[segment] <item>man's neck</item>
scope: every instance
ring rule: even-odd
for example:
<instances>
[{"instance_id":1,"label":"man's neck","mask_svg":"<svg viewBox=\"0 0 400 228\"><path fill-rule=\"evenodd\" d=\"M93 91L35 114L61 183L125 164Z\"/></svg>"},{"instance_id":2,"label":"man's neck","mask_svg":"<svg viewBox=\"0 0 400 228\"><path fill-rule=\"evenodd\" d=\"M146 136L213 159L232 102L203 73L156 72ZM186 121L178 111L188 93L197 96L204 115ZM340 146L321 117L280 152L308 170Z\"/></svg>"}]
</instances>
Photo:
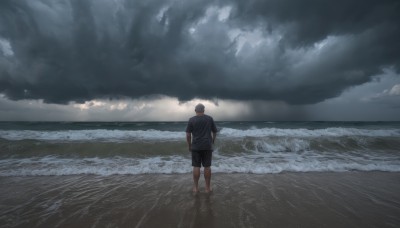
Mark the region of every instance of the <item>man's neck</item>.
<instances>
[{"instance_id":1,"label":"man's neck","mask_svg":"<svg viewBox=\"0 0 400 228\"><path fill-rule=\"evenodd\" d=\"M203 113L196 113L197 116L203 116L205 114Z\"/></svg>"}]
</instances>

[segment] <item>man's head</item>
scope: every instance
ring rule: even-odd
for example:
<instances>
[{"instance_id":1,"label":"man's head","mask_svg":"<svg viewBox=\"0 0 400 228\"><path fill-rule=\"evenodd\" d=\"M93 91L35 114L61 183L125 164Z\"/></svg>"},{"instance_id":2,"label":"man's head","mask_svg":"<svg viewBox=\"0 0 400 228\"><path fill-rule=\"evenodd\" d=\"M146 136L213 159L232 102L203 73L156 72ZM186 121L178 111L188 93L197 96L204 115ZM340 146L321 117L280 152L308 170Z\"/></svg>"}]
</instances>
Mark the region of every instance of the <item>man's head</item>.
<instances>
[{"instance_id":1,"label":"man's head","mask_svg":"<svg viewBox=\"0 0 400 228\"><path fill-rule=\"evenodd\" d=\"M195 108L195 112L198 113L204 113L205 107L203 104L200 103L196 105Z\"/></svg>"}]
</instances>

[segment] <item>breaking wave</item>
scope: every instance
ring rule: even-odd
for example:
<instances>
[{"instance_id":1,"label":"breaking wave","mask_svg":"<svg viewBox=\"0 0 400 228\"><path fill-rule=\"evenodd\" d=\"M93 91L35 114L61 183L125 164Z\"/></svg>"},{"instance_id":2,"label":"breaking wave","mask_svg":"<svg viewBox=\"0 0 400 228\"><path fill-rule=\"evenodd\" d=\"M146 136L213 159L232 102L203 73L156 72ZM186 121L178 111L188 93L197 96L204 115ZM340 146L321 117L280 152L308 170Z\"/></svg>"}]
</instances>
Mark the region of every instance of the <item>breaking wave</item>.
<instances>
[{"instance_id":1,"label":"breaking wave","mask_svg":"<svg viewBox=\"0 0 400 228\"><path fill-rule=\"evenodd\" d=\"M176 131L146 130L109 130L98 129L94 130L72 130L50 131L18 130L0 130L0 138L11 140L21 140L26 139L50 141L118 141L141 140L180 140L185 137L184 129L180 132ZM312 130L308 129L289 129L271 128L255 129L241 130L229 128L222 128L218 134L222 137L233 137L237 138L246 137L272 137L276 136L299 137L320 137L329 136L333 137L348 136L388 137L389 136L400 136L400 130L396 129L373 129L343 128L336 128L316 129Z\"/></svg>"},{"instance_id":2,"label":"breaking wave","mask_svg":"<svg viewBox=\"0 0 400 228\"><path fill-rule=\"evenodd\" d=\"M400 161L398 157L387 155L383 156L369 155L361 157L348 154L339 155L337 154L319 154L311 152L301 153L276 153L264 154L258 153L239 156L231 156L221 155L217 151L214 153L213 168L213 172L222 173L251 173L260 174L290 172L334 172L357 171L377 171L400 172ZM92 174L97 175L106 175L149 174L160 174L191 173L190 157L186 156L165 156L142 158L115 157L101 158L96 157L79 159L77 158L61 158L53 156L47 156L39 158L35 157L22 159L12 159L14 158L0 160L0 176L35 176Z\"/></svg>"}]
</instances>

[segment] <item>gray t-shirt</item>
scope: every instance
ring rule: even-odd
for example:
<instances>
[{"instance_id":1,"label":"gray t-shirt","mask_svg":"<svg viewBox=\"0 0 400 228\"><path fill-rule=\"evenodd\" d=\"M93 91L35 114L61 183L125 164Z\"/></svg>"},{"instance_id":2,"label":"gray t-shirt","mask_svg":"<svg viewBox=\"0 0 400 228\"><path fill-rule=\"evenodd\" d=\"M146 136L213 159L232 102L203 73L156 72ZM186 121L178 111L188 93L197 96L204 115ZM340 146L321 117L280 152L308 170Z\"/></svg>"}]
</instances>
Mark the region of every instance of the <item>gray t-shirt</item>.
<instances>
[{"instance_id":1,"label":"gray t-shirt","mask_svg":"<svg viewBox=\"0 0 400 228\"><path fill-rule=\"evenodd\" d=\"M216 126L212 117L207 115L197 115L190 118L187 125L186 132L192 134L192 150L212 150L212 137L211 132L217 132L217 130Z\"/></svg>"}]
</instances>

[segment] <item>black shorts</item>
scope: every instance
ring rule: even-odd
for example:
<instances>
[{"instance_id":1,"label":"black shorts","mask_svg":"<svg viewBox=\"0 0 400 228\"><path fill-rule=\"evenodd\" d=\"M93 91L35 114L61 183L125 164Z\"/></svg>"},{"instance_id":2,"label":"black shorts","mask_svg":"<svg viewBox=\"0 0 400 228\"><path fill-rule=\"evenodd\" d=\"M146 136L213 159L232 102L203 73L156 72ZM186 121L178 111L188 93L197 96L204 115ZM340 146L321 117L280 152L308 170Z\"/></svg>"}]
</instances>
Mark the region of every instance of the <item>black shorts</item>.
<instances>
[{"instance_id":1,"label":"black shorts","mask_svg":"<svg viewBox=\"0 0 400 228\"><path fill-rule=\"evenodd\" d=\"M197 167L201 167L201 165L204 167L209 167L211 166L212 154L212 150L192 150L192 166Z\"/></svg>"}]
</instances>

